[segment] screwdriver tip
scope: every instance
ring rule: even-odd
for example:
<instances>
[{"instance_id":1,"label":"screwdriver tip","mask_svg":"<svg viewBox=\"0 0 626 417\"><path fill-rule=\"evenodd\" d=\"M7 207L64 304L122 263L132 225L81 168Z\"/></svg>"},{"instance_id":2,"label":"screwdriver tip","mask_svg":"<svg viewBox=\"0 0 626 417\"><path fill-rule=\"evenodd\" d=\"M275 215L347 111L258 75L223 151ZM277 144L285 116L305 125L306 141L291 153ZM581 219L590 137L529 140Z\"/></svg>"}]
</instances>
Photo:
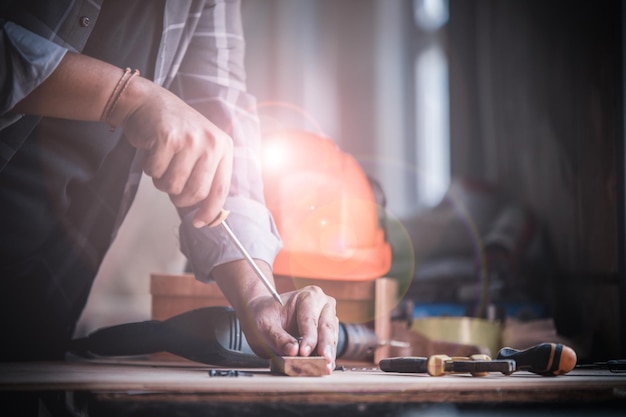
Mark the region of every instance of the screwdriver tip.
<instances>
[{"instance_id":1,"label":"screwdriver tip","mask_svg":"<svg viewBox=\"0 0 626 417\"><path fill-rule=\"evenodd\" d=\"M282 306L284 306L284 304L279 294L275 292L272 294L275 300Z\"/></svg>"}]
</instances>

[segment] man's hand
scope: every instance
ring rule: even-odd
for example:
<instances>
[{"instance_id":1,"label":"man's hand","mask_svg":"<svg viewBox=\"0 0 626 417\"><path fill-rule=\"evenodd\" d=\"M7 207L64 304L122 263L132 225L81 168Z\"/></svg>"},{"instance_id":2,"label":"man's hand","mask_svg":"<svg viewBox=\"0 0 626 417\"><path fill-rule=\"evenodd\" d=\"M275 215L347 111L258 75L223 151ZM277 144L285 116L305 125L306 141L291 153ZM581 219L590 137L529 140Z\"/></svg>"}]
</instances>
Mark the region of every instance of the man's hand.
<instances>
[{"instance_id":1,"label":"man's hand","mask_svg":"<svg viewBox=\"0 0 626 417\"><path fill-rule=\"evenodd\" d=\"M144 170L153 180L157 188L169 194L174 204L180 208L200 204L193 224L198 227L208 224L217 216L224 204L231 180L233 151L232 138L171 92L142 77L133 77L120 95L107 120L112 125L122 127L127 138L134 147L148 150ZM15 112L67 119L95 121L100 120L104 109L116 85L124 74L123 70L99 60L80 54L68 52L53 73L39 86L13 108Z\"/></svg>"},{"instance_id":2,"label":"man's hand","mask_svg":"<svg viewBox=\"0 0 626 417\"><path fill-rule=\"evenodd\" d=\"M169 91L145 79L138 78L133 80L127 91L123 94L113 116L123 128L126 137L134 147L147 150L147 156L144 162L144 172L152 178L156 187L169 195L172 202L178 207L188 207L199 203L199 209L194 220L194 226L200 227L209 223L219 214L227 196L231 179L233 147L232 140L229 136L198 112Z\"/></svg>"},{"instance_id":3,"label":"man's hand","mask_svg":"<svg viewBox=\"0 0 626 417\"><path fill-rule=\"evenodd\" d=\"M212 274L235 309L248 342L255 353L262 357L268 358L275 355L284 356L325 356L329 374L334 370L339 327L339 323L336 313L336 300L325 294L322 289L316 286L308 286L296 291L281 294L284 306L280 305L254 275L245 261L236 261L215 267ZM269 266L261 261L257 263L267 277L272 276Z\"/></svg>"},{"instance_id":4,"label":"man's hand","mask_svg":"<svg viewBox=\"0 0 626 417\"><path fill-rule=\"evenodd\" d=\"M248 309L242 313L238 312L247 341L258 356L269 357L273 355L286 356L323 356L327 359L328 374L334 370L335 365L338 329L338 321L335 311L335 300L327 295L317 286L309 286L299 290L280 295L286 305L282 307L270 296L261 296L250 301Z\"/></svg>"}]
</instances>

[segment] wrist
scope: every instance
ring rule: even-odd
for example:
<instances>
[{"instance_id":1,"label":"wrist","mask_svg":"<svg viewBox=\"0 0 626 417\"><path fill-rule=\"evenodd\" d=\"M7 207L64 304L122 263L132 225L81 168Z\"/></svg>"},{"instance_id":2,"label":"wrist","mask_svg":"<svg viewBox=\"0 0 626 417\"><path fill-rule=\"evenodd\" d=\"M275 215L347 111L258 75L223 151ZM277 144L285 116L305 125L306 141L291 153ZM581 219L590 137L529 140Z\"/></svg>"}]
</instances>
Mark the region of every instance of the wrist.
<instances>
[{"instance_id":1,"label":"wrist","mask_svg":"<svg viewBox=\"0 0 626 417\"><path fill-rule=\"evenodd\" d=\"M145 100L150 90L154 85L151 81L141 77L138 70L131 71L127 68L120 78L109 99L103 111L102 120L113 127L123 126L131 115Z\"/></svg>"},{"instance_id":2,"label":"wrist","mask_svg":"<svg viewBox=\"0 0 626 417\"><path fill-rule=\"evenodd\" d=\"M254 299L261 297L271 297L272 295L245 260L237 260L220 265L215 267L212 272L212 277L218 284L231 305L237 311L245 307ZM256 263L273 287L275 285L271 269L267 263L257 260Z\"/></svg>"}]
</instances>

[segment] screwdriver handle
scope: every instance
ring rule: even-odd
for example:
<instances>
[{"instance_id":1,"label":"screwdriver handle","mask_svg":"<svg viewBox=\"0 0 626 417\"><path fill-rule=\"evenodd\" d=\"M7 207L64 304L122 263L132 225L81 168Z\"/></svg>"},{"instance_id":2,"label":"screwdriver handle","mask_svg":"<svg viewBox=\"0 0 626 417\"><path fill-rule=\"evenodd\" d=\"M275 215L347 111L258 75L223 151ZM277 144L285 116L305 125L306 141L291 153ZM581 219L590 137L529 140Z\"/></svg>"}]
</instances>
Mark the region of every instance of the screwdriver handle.
<instances>
[{"instance_id":1,"label":"screwdriver handle","mask_svg":"<svg viewBox=\"0 0 626 417\"><path fill-rule=\"evenodd\" d=\"M486 354L474 354L470 356L470 359L476 361L490 361L492 360L490 356ZM487 376L489 372L472 372L472 375L478 377L483 376Z\"/></svg>"},{"instance_id":2,"label":"screwdriver handle","mask_svg":"<svg viewBox=\"0 0 626 417\"><path fill-rule=\"evenodd\" d=\"M384 358L379 361L379 368L383 371L388 372L411 373L428 373L428 358L422 357L397 357L395 358Z\"/></svg>"},{"instance_id":3,"label":"screwdriver handle","mask_svg":"<svg viewBox=\"0 0 626 417\"><path fill-rule=\"evenodd\" d=\"M452 372L445 370L445 364L453 359L448 356L443 354L432 355L427 358L425 357L405 357L387 358L379 360L379 367L382 371L389 372L412 373L427 373L432 376L443 376Z\"/></svg>"},{"instance_id":4,"label":"screwdriver handle","mask_svg":"<svg viewBox=\"0 0 626 417\"><path fill-rule=\"evenodd\" d=\"M572 370L576 364L577 358L575 351L571 348L565 345L557 343L541 343L524 350L518 350L508 347L503 348L498 352L497 359L511 359L516 361L516 370L527 371L545 376L553 376L565 374Z\"/></svg>"},{"instance_id":5,"label":"screwdriver handle","mask_svg":"<svg viewBox=\"0 0 626 417\"><path fill-rule=\"evenodd\" d=\"M452 373L446 369L446 363L452 362L452 358L444 354L430 355L427 362L427 371L429 375L434 376L440 376Z\"/></svg>"}]
</instances>

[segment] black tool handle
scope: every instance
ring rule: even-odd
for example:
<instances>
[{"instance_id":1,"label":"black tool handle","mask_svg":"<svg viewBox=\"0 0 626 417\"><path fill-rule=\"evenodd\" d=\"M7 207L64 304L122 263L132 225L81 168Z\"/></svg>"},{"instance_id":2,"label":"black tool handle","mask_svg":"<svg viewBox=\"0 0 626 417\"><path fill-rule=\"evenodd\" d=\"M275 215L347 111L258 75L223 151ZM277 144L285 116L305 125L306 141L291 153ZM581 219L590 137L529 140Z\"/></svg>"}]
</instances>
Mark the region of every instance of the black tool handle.
<instances>
[{"instance_id":1,"label":"black tool handle","mask_svg":"<svg viewBox=\"0 0 626 417\"><path fill-rule=\"evenodd\" d=\"M71 351L83 355L89 353L104 356L125 356L144 355L163 351L167 351L170 344L171 336L167 328L164 327L162 321L150 320L142 322L129 323L103 328L95 331L87 337L74 340Z\"/></svg>"},{"instance_id":2,"label":"black tool handle","mask_svg":"<svg viewBox=\"0 0 626 417\"><path fill-rule=\"evenodd\" d=\"M512 374L516 368L516 364L514 360L506 359L500 359L496 360L452 360L445 365L444 370L448 373L469 373L474 374L477 376L482 376L487 373L494 372L499 372L506 375Z\"/></svg>"},{"instance_id":3,"label":"black tool handle","mask_svg":"<svg viewBox=\"0 0 626 417\"><path fill-rule=\"evenodd\" d=\"M410 373L428 373L428 358L422 357L398 357L396 358L387 358L379 360L379 368L383 371L387 372Z\"/></svg>"},{"instance_id":4,"label":"black tool handle","mask_svg":"<svg viewBox=\"0 0 626 417\"><path fill-rule=\"evenodd\" d=\"M518 350L508 347L502 348L497 355L497 359L511 359L516 361L516 370L527 371L545 376L554 376L567 373L573 369L576 364L577 358L576 353L570 347L557 343L542 343L523 350Z\"/></svg>"}]
</instances>

